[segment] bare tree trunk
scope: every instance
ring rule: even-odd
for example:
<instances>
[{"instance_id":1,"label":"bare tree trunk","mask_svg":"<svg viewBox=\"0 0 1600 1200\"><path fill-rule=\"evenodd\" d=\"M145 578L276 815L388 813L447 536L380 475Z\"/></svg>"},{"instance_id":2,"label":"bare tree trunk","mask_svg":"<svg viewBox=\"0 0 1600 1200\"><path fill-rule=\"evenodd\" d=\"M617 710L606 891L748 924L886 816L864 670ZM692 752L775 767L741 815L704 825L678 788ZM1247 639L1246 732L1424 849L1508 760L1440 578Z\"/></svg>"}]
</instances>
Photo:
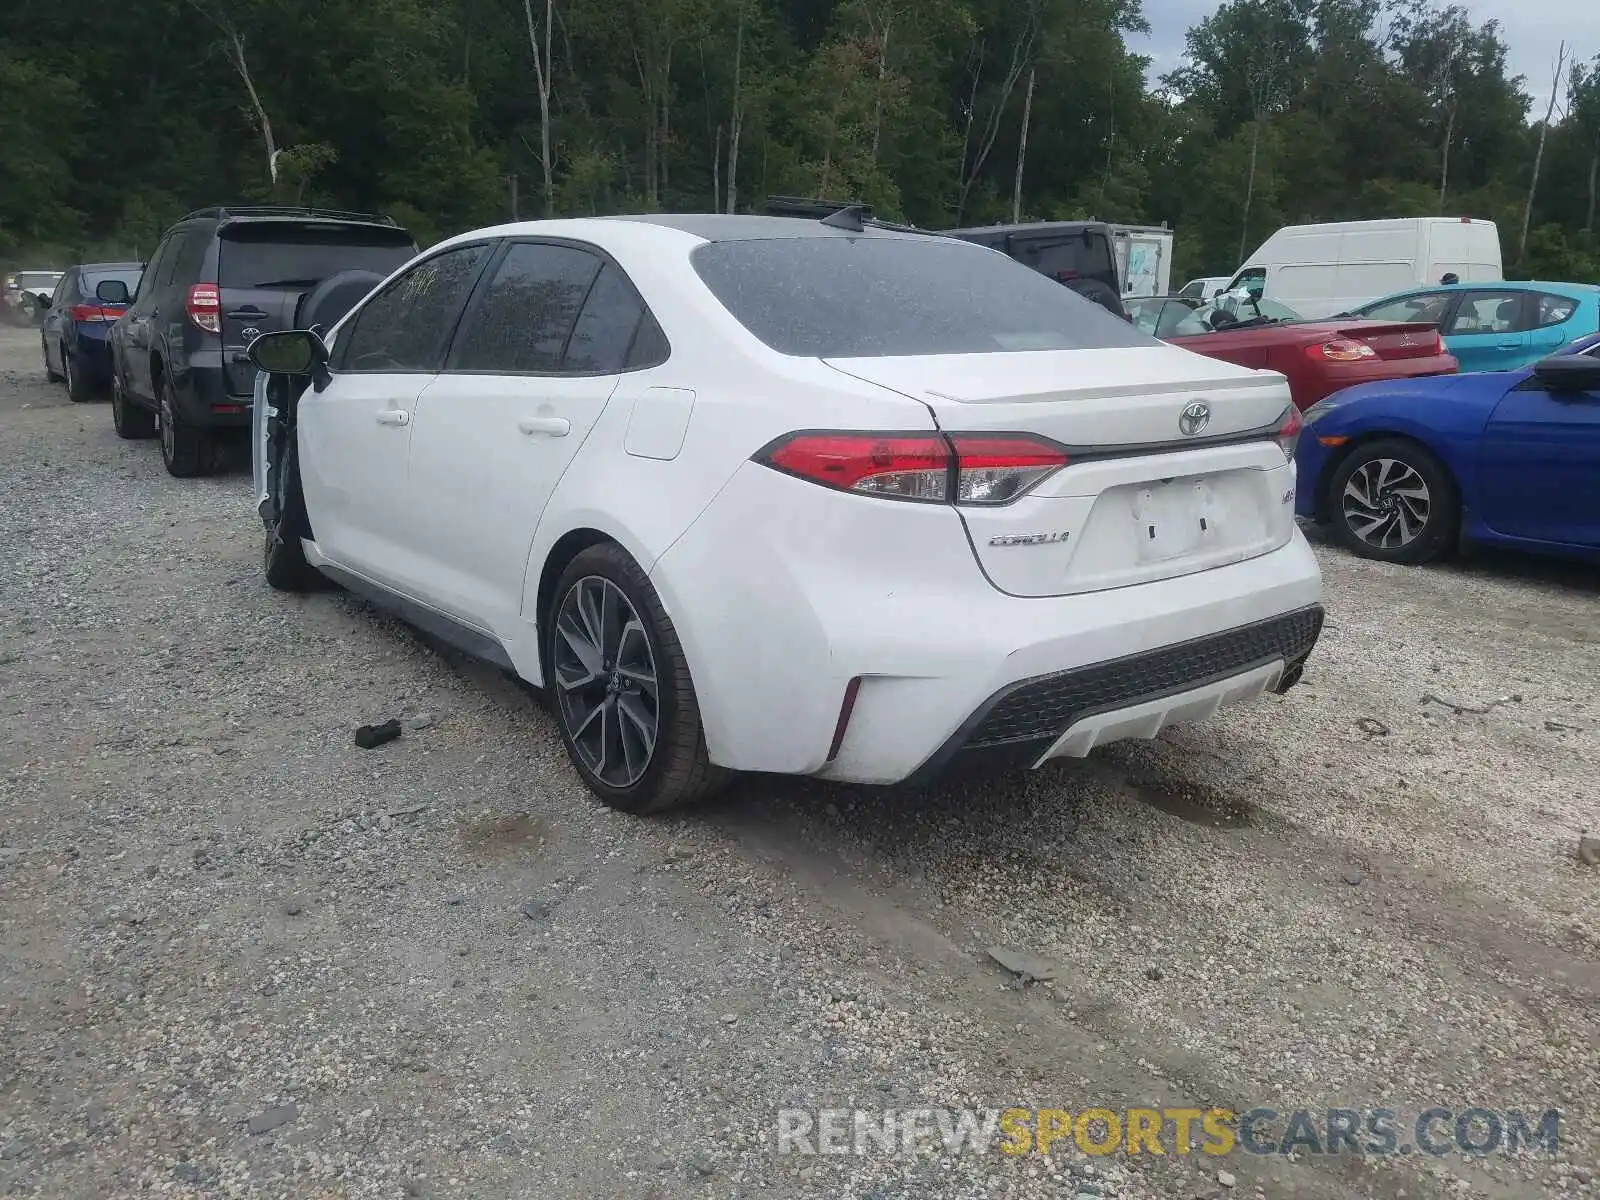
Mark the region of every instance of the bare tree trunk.
<instances>
[{"instance_id":1,"label":"bare tree trunk","mask_svg":"<svg viewBox=\"0 0 1600 1200\"><path fill-rule=\"evenodd\" d=\"M1243 206L1240 245L1237 262L1243 263L1246 255L1250 212L1253 195L1254 180L1256 174L1261 131L1263 122L1258 115L1253 129L1249 170L1247 177L1247 188Z\"/></svg>"},{"instance_id":2,"label":"bare tree trunk","mask_svg":"<svg viewBox=\"0 0 1600 1200\"><path fill-rule=\"evenodd\" d=\"M1596 211L1597 186L1600 182L1600 143L1597 144L1592 154L1588 177L1588 191L1586 217L1584 228L1586 233L1593 231Z\"/></svg>"},{"instance_id":3,"label":"bare tree trunk","mask_svg":"<svg viewBox=\"0 0 1600 1200\"><path fill-rule=\"evenodd\" d=\"M534 58L537 92L540 111L540 160L543 182L544 216L550 217L553 207L553 176L551 152L551 127L550 102L553 62L551 52L554 21L554 0L545 0L544 37L542 51L532 8L532 0L523 0L528 35Z\"/></svg>"},{"instance_id":4,"label":"bare tree trunk","mask_svg":"<svg viewBox=\"0 0 1600 1200\"><path fill-rule=\"evenodd\" d=\"M1438 215L1444 214L1448 183L1451 148L1453 140L1453 133L1457 111L1457 105L1452 103L1448 113L1442 155L1438 207Z\"/></svg>"},{"instance_id":5,"label":"bare tree trunk","mask_svg":"<svg viewBox=\"0 0 1600 1200\"><path fill-rule=\"evenodd\" d=\"M883 95L887 77L887 63L890 29L892 22L892 12L886 15L880 41L878 57L877 82L874 106L874 119L872 143L872 158L876 163L879 153L882 127Z\"/></svg>"},{"instance_id":6,"label":"bare tree trunk","mask_svg":"<svg viewBox=\"0 0 1600 1200\"><path fill-rule=\"evenodd\" d=\"M1107 109L1109 126L1108 130L1106 160L1100 192L1100 207L1103 211L1106 206L1106 198L1113 165L1116 133L1114 99L1115 67L1108 74L1108 105Z\"/></svg>"},{"instance_id":7,"label":"bare tree trunk","mask_svg":"<svg viewBox=\"0 0 1600 1200\"><path fill-rule=\"evenodd\" d=\"M736 38L733 74L733 92L729 123L725 211L730 214L737 211L737 172L740 140L743 122L742 71L742 50L745 20L745 3L741 0L736 31Z\"/></svg>"},{"instance_id":8,"label":"bare tree trunk","mask_svg":"<svg viewBox=\"0 0 1600 1200\"><path fill-rule=\"evenodd\" d=\"M246 59L244 37L230 20L220 16L197 0L188 0L189 6L214 26L223 37L225 57L244 85L263 140L269 176L275 195L277 182L277 161L280 151L275 141L269 118L253 82Z\"/></svg>"},{"instance_id":9,"label":"bare tree trunk","mask_svg":"<svg viewBox=\"0 0 1600 1200\"><path fill-rule=\"evenodd\" d=\"M997 137L1007 102L1022 74L1030 62L1035 30L1034 20L1031 14L1023 33L1013 45L1010 60L1000 87L1000 93L986 123L976 156L969 170L965 170L958 202L956 217L960 222L971 191Z\"/></svg>"},{"instance_id":10,"label":"bare tree trunk","mask_svg":"<svg viewBox=\"0 0 1600 1200\"><path fill-rule=\"evenodd\" d=\"M962 188L961 199L956 215L958 224L961 216L961 207L964 203L967 189L966 178L966 166L970 152L972 127L975 120L976 98L981 80L983 61L986 42L980 39L976 51L972 85L965 113L963 145L960 164Z\"/></svg>"},{"instance_id":11,"label":"bare tree trunk","mask_svg":"<svg viewBox=\"0 0 1600 1200\"><path fill-rule=\"evenodd\" d=\"M1560 88L1560 82L1564 71L1566 56L1566 46L1564 40L1558 46L1558 55L1553 73L1551 93L1546 115L1541 125L1527 199L1522 219L1517 262L1520 267L1525 258L1528 235L1547 136Z\"/></svg>"},{"instance_id":12,"label":"bare tree trunk","mask_svg":"<svg viewBox=\"0 0 1600 1200\"><path fill-rule=\"evenodd\" d=\"M648 69L641 58L636 44L633 48L633 55L640 80L646 118L643 125L644 139L644 177L646 206L649 211L657 210L659 201L658 144L660 132L658 122L653 68Z\"/></svg>"},{"instance_id":13,"label":"bare tree trunk","mask_svg":"<svg viewBox=\"0 0 1600 1200\"><path fill-rule=\"evenodd\" d=\"M721 197L720 169L722 138L722 131L723 127L719 124L716 128L713 146L712 176L712 211L717 212Z\"/></svg>"},{"instance_id":14,"label":"bare tree trunk","mask_svg":"<svg viewBox=\"0 0 1600 1200\"><path fill-rule=\"evenodd\" d=\"M511 220L515 222L520 220L519 189L519 182L517 174L513 173L508 177L509 183L509 195Z\"/></svg>"},{"instance_id":15,"label":"bare tree trunk","mask_svg":"<svg viewBox=\"0 0 1600 1200\"><path fill-rule=\"evenodd\" d=\"M1024 105L1016 164L1012 202L1012 223L1021 223L1021 209L1022 187L1027 144L1031 121L1031 104L1035 89L1036 69L1030 66Z\"/></svg>"}]
</instances>

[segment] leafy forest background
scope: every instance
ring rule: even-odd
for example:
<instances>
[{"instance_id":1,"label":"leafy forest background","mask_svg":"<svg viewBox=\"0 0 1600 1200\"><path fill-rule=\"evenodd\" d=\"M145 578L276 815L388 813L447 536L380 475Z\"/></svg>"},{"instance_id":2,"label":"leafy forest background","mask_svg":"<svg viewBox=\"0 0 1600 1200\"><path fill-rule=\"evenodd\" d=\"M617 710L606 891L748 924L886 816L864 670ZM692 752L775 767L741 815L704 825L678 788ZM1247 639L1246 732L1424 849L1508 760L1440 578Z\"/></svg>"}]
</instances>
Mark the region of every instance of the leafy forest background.
<instances>
[{"instance_id":1,"label":"leafy forest background","mask_svg":"<svg viewBox=\"0 0 1600 1200\"><path fill-rule=\"evenodd\" d=\"M1013 219L1089 218L1174 226L1180 279L1227 272L1281 223L1376 216L1474 215L1498 221L1509 276L1600 281L1600 240L1595 231L1600 119L1600 46L1572 46L1542 81L1509 75L1501 30L1433 0L1233 0L1187 33L1188 61L1153 88L1124 35L1146 28L1138 0L142 0L139 4L17 5L0 46L0 260L19 266L149 254L163 227L192 207L219 202L298 202L389 213L427 241L506 218L648 210L756 211L772 193L864 200L886 215L932 229ZM1549 111L1531 111L1533 93L1549 96Z\"/></svg>"}]
</instances>

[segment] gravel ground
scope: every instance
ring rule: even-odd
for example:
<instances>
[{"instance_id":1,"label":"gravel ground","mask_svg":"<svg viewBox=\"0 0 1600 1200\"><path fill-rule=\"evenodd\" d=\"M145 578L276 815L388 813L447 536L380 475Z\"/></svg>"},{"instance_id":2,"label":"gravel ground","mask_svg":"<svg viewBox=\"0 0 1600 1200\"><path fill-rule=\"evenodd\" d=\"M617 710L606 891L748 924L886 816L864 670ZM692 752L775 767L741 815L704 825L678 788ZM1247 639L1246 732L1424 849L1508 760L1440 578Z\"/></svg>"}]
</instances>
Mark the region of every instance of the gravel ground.
<instances>
[{"instance_id":1,"label":"gravel ground","mask_svg":"<svg viewBox=\"0 0 1600 1200\"><path fill-rule=\"evenodd\" d=\"M73 405L42 377L35 333L0 330L0 1188L37 1196L1066 1198L1600 1196L1600 870L1577 859L1579 833L1598 824L1600 623L1595 571L1485 556L1422 572L1369 564L1322 546L1330 622L1302 687L1195 726L1030 775L916 796L751 778L713 805L669 820L611 816L576 785L548 719L521 690L340 593L290 599L264 587L246 472L186 483L166 476L155 443L117 441L105 404ZM1561 1153L1517 1158L1168 1156L999 1155L809 1156L776 1153L776 1109L1144 1105L1226 1106L1563 1109ZM1019 980L984 954L994 944L1022 947L1052 963L1053 982ZM412 720L401 740L367 753L352 745L355 726L392 715Z\"/></svg>"}]
</instances>

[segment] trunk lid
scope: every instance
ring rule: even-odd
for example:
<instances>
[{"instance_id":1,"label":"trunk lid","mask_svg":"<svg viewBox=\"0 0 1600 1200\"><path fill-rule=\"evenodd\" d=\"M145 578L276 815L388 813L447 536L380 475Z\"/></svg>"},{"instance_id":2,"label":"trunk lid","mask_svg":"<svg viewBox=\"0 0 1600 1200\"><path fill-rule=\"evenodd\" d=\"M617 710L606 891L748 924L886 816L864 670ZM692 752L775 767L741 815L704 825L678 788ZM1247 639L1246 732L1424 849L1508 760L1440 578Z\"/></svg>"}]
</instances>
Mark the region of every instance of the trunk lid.
<instances>
[{"instance_id":1,"label":"trunk lid","mask_svg":"<svg viewBox=\"0 0 1600 1200\"><path fill-rule=\"evenodd\" d=\"M1362 342L1371 347L1382 360L1389 361L1430 357L1443 353L1444 349L1436 325L1424 322L1397 322L1393 323L1356 321L1333 326L1333 336Z\"/></svg>"},{"instance_id":2,"label":"trunk lid","mask_svg":"<svg viewBox=\"0 0 1600 1200\"><path fill-rule=\"evenodd\" d=\"M416 254L414 240L403 228L375 223L320 220L244 219L223 224L219 230L217 273L222 306L221 321L224 362L230 394L251 396L256 372L245 353L250 342L259 334L294 328L301 299L325 279L348 270L366 270L385 276Z\"/></svg>"},{"instance_id":3,"label":"trunk lid","mask_svg":"<svg viewBox=\"0 0 1600 1200\"><path fill-rule=\"evenodd\" d=\"M1170 578L1254 557L1286 544L1293 532L1293 468L1274 436L1292 403L1285 378L1197 355L1171 345L1112 349L827 360L833 368L923 402L946 433L1026 433L1047 437L1066 449L1068 465L1013 502L995 507L960 506L977 562L995 587L1010 594L1033 597L1072 594Z\"/></svg>"}]
</instances>

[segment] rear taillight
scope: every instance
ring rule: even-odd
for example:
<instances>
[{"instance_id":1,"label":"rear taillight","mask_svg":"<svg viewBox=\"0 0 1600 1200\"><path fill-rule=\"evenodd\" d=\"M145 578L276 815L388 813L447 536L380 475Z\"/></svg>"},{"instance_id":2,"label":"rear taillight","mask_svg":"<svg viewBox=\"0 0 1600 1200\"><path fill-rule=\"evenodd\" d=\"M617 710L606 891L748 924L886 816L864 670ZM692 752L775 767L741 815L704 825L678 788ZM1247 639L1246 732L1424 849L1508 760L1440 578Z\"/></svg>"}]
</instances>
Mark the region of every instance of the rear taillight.
<instances>
[{"instance_id":1,"label":"rear taillight","mask_svg":"<svg viewBox=\"0 0 1600 1200\"><path fill-rule=\"evenodd\" d=\"M1346 338L1337 338L1327 342L1306 347L1306 352L1309 357L1320 360L1346 362L1359 361L1378 357L1377 351L1366 343Z\"/></svg>"},{"instance_id":2,"label":"rear taillight","mask_svg":"<svg viewBox=\"0 0 1600 1200\"><path fill-rule=\"evenodd\" d=\"M71 307L70 314L73 321L79 323L113 323L122 315L123 310L119 308L110 308L98 305L79 304Z\"/></svg>"},{"instance_id":3,"label":"rear taillight","mask_svg":"<svg viewBox=\"0 0 1600 1200\"><path fill-rule=\"evenodd\" d=\"M216 283L196 283L189 288L186 300L186 310L190 319L197 327L206 332L216 334L221 332L220 293Z\"/></svg>"},{"instance_id":4,"label":"rear taillight","mask_svg":"<svg viewBox=\"0 0 1600 1200\"><path fill-rule=\"evenodd\" d=\"M1007 504L1068 463L1068 456L1062 448L1049 440L1023 434L983 434L807 432L782 436L754 456L755 462L831 488L898 500L990 506Z\"/></svg>"},{"instance_id":5,"label":"rear taillight","mask_svg":"<svg viewBox=\"0 0 1600 1200\"><path fill-rule=\"evenodd\" d=\"M1291 404L1280 419L1279 427L1275 437L1287 460L1293 461L1298 443L1303 427L1302 419L1298 408Z\"/></svg>"}]
</instances>

